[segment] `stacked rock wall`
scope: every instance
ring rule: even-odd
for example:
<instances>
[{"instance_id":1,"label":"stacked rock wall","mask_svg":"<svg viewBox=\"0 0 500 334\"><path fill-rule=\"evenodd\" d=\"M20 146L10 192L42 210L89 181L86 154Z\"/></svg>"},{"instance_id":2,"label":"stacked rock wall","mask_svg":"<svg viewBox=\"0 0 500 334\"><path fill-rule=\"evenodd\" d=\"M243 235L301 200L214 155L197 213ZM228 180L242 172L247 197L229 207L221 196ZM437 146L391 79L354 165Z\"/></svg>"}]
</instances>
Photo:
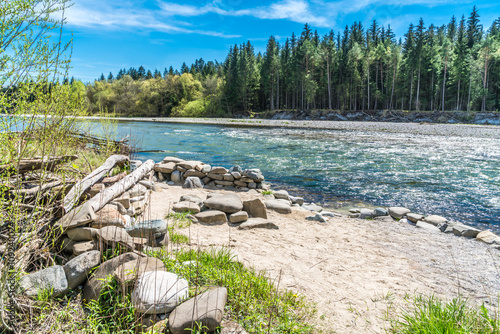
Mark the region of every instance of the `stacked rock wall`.
<instances>
[{"instance_id":1,"label":"stacked rock wall","mask_svg":"<svg viewBox=\"0 0 500 334\"><path fill-rule=\"evenodd\" d=\"M162 162L156 164L154 168L155 174L159 181L163 181L172 182L176 184L184 184L187 188L202 187L215 187L219 188L228 187L233 187L237 189L262 189L263 185L264 177L259 169L243 169L238 166L234 166L229 169L217 166L213 167L200 161L188 161L173 157L165 157Z\"/></svg>"}]
</instances>

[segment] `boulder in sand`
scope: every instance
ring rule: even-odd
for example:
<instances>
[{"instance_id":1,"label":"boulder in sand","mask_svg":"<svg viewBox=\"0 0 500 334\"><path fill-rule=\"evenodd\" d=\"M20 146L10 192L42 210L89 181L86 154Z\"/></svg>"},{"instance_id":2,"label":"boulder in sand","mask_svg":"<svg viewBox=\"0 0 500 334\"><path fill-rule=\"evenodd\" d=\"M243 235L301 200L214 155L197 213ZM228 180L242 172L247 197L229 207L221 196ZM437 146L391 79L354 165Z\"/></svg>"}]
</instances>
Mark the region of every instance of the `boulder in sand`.
<instances>
[{"instance_id":1,"label":"boulder in sand","mask_svg":"<svg viewBox=\"0 0 500 334\"><path fill-rule=\"evenodd\" d=\"M219 210L228 213L234 213L243 210L243 203L241 199L238 195L234 194L226 194L224 195L217 195L210 198L204 201L204 205L211 209L215 210Z\"/></svg>"},{"instance_id":2,"label":"boulder in sand","mask_svg":"<svg viewBox=\"0 0 500 334\"><path fill-rule=\"evenodd\" d=\"M243 210L247 212L250 217L267 219L267 215L266 206L263 201L259 198L254 198L254 199L243 201Z\"/></svg>"},{"instance_id":3,"label":"boulder in sand","mask_svg":"<svg viewBox=\"0 0 500 334\"><path fill-rule=\"evenodd\" d=\"M199 221L197 222L208 224L222 224L227 222L227 218L225 213L221 211L217 210L206 210L208 211L203 211L195 215L195 218Z\"/></svg>"},{"instance_id":4,"label":"boulder in sand","mask_svg":"<svg viewBox=\"0 0 500 334\"><path fill-rule=\"evenodd\" d=\"M291 212L291 206L286 203L279 200L268 200L264 202L267 209L275 211L282 214L290 214Z\"/></svg>"}]
</instances>

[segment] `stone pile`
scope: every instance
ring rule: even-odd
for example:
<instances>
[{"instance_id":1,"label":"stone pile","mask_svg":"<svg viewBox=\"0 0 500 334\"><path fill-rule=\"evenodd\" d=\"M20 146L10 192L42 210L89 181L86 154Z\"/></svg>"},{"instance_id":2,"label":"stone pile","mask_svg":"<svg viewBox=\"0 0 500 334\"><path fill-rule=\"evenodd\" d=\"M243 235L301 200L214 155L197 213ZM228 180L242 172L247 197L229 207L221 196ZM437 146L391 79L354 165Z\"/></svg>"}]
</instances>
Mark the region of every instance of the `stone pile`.
<instances>
[{"instance_id":1,"label":"stone pile","mask_svg":"<svg viewBox=\"0 0 500 334\"><path fill-rule=\"evenodd\" d=\"M403 207L389 207L387 210L383 208L377 208L373 210L364 208L359 208L349 209L350 213L349 217L363 219L375 219L385 217L396 220L403 223L407 223L431 232L440 233L451 233L455 235L470 238L474 238L495 248L500 249L500 237L489 231L482 231L478 229L458 222L452 221L444 217L437 215L424 215L417 213L413 213L410 209Z\"/></svg>"},{"instance_id":2,"label":"stone pile","mask_svg":"<svg viewBox=\"0 0 500 334\"><path fill-rule=\"evenodd\" d=\"M182 184L186 188L195 188L212 187L216 188L231 187L242 190L255 189L265 189L267 185L263 184L264 177L259 169L243 169L238 166L234 166L229 169L223 167L211 166L199 161L188 161L173 157L165 157L161 163L157 163L154 167L155 175L158 181L173 184Z\"/></svg>"}]
</instances>

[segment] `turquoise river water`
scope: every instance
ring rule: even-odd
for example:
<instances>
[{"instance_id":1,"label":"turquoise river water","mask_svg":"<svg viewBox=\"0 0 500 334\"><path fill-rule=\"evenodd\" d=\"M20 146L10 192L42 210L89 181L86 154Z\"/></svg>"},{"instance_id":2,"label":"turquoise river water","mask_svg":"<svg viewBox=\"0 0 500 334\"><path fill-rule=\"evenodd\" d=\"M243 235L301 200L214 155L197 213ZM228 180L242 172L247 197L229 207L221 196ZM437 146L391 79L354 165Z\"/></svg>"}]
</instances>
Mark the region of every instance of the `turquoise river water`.
<instances>
[{"instance_id":1,"label":"turquoise river water","mask_svg":"<svg viewBox=\"0 0 500 334\"><path fill-rule=\"evenodd\" d=\"M390 132L244 127L190 124L125 121L118 123L116 130L117 139L130 134L134 144L141 152L135 154L135 158L160 161L166 156L176 156L184 159L199 160L212 165L228 167L239 165L245 168L259 168L275 188L284 188L309 200L331 207L354 204L361 202L377 206L405 206L418 213L443 215L451 219L500 232L500 139L456 136L416 135ZM101 131L96 120L92 128L98 133Z\"/></svg>"}]
</instances>

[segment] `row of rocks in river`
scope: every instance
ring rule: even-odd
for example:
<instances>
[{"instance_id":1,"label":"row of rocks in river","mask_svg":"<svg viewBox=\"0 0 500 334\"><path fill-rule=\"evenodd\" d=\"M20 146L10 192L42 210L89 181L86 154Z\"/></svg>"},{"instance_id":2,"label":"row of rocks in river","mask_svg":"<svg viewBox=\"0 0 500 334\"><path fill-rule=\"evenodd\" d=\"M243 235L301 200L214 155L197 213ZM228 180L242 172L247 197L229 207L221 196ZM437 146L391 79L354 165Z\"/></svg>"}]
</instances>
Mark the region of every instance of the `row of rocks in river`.
<instances>
[{"instance_id":1,"label":"row of rocks in river","mask_svg":"<svg viewBox=\"0 0 500 334\"><path fill-rule=\"evenodd\" d=\"M474 238L479 241L490 245L500 250L500 237L488 230L483 231L468 225L450 220L444 217L437 215L424 215L412 212L410 209L403 207L389 207L387 210L383 208L377 208L373 210L364 208L360 208L350 209L350 218L371 219L378 217L385 216L391 217L403 223L407 223L431 232L441 233L439 232L450 233L459 236L470 238Z\"/></svg>"},{"instance_id":2,"label":"row of rocks in river","mask_svg":"<svg viewBox=\"0 0 500 334\"><path fill-rule=\"evenodd\" d=\"M165 181L172 184L182 184L187 188L203 188L204 186L221 188L226 187L234 187L237 189L259 189L263 188L264 177L259 169L243 169L238 166L234 166L229 169L219 166L213 167L200 161L188 161L173 157L165 157L161 163L157 163L154 168L156 179L161 182Z\"/></svg>"}]
</instances>

